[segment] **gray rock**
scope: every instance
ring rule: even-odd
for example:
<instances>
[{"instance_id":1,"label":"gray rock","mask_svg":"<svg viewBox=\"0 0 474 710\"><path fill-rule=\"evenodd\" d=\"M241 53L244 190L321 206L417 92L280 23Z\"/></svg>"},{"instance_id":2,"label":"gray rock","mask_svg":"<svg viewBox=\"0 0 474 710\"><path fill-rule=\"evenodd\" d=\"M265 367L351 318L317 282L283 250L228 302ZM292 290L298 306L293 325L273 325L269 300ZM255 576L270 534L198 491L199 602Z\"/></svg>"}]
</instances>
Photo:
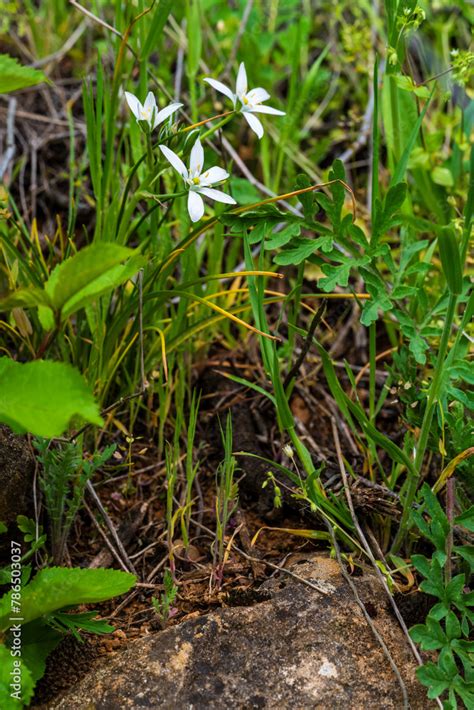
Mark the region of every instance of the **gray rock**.
<instances>
[{"instance_id":1,"label":"gray rock","mask_svg":"<svg viewBox=\"0 0 474 710\"><path fill-rule=\"evenodd\" d=\"M6 523L15 522L17 515L23 514L32 516L33 512L32 505L32 498L35 460L26 437L16 435L6 426L0 424L0 520Z\"/></svg>"},{"instance_id":2,"label":"gray rock","mask_svg":"<svg viewBox=\"0 0 474 710\"><path fill-rule=\"evenodd\" d=\"M282 574L264 584L272 598L250 607L225 608L201 617L190 619L159 633L139 639L95 669L60 699L49 705L49 709L66 710L82 709L115 710L126 708L174 708L190 710L263 708L267 709L332 710L400 709L404 707L400 687L388 662L358 606L335 561L321 555L308 557L300 555L289 565L294 572L327 590L325 595ZM401 630L389 611L384 593L375 577L369 573L354 580L376 626L389 648L407 687L411 708L423 710L431 706L415 677L416 666Z\"/></svg>"}]
</instances>

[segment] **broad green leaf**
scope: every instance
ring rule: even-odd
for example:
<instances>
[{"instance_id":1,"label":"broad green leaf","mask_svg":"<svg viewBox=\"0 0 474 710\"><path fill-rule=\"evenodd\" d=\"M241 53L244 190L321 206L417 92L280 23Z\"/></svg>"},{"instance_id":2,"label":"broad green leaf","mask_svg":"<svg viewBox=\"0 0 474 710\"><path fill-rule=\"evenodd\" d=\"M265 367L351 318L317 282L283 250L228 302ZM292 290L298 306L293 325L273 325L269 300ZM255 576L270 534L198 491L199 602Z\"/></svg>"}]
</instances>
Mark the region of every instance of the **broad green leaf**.
<instances>
[{"instance_id":1,"label":"broad green leaf","mask_svg":"<svg viewBox=\"0 0 474 710\"><path fill-rule=\"evenodd\" d=\"M447 635L450 640L452 639L461 638L461 626L459 621L456 615L453 611L449 611L445 618L446 632Z\"/></svg>"},{"instance_id":2,"label":"broad green leaf","mask_svg":"<svg viewBox=\"0 0 474 710\"><path fill-rule=\"evenodd\" d=\"M30 671L20 658L16 658L11 655L10 650L4 644L0 644L0 707L3 710L19 710L26 705L28 705L33 695L34 683ZM10 684L15 677L11 673L19 669L21 679L18 690L18 696L12 697L12 690L16 692L16 688L11 689Z\"/></svg>"},{"instance_id":3,"label":"broad green leaf","mask_svg":"<svg viewBox=\"0 0 474 710\"><path fill-rule=\"evenodd\" d=\"M236 177L232 177L229 181L232 195L239 205L254 204L261 198L260 194L254 185L251 184L247 179Z\"/></svg>"},{"instance_id":4,"label":"broad green leaf","mask_svg":"<svg viewBox=\"0 0 474 710\"><path fill-rule=\"evenodd\" d=\"M3 356L0 360L0 421L6 423L16 432L29 432L35 435L50 438L62 435L67 429L73 419L77 417L86 422L100 426L102 422L97 405L92 394L80 373L69 364L37 360L23 365Z\"/></svg>"},{"instance_id":5,"label":"broad green leaf","mask_svg":"<svg viewBox=\"0 0 474 710\"><path fill-rule=\"evenodd\" d=\"M40 323L44 330L48 331L52 331L55 326L55 319L53 310L49 307L45 306L38 306L38 315Z\"/></svg>"},{"instance_id":6,"label":"broad green leaf","mask_svg":"<svg viewBox=\"0 0 474 710\"><path fill-rule=\"evenodd\" d=\"M471 572L474 573L474 545L463 545L461 546L456 546L453 548L455 552L463 558L469 564Z\"/></svg>"},{"instance_id":7,"label":"broad green leaf","mask_svg":"<svg viewBox=\"0 0 474 710\"><path fill-rule=\"evenodd\" d=\"M28 66L23 66L14 58L5 54L0 54L0 95L48 81L47 77L43 72Z\"/></svg>"},{"instance_id":8,"label":"broad green leaf","mask_svg":"<svg viewBox=\"0 0 474 710\"><path fill-rule=\"evenodd\" d=\"M454 521L456 525L460 525L464 527L474 533L474 504L466 511L460 515L456 517Z\"/></svg>"},{"instance_id":9,"label":"broad green leaf","mask_svg":"<svg viewBox=\"0 0 474 710\"><path fill-rule=\"evenodd\" d=\"M30 583L25 586L22 591L22 623L26 624L48 614L66 607L99 602L127 592L137 581L134 575L117 570L107 569L90 569L51 567L39 571ZM9 629L11 612L11 591L0 599L0 629Z\"/></svg>"},{"instance_id":10,"label":"broad green leaf","mask_svg":"<svg viewBox=\"0 0 474 710\"><path fill-rule=\"evenodd\" d=\"M110 243L97 243L84 248L76 254L68 258L56 267L45 285L45 289L51 300L52 306L58 311L80 291L91 285L93 281L104 275L107 271L137 253L129 248Z\"/></svg>"},{"instance_id":11,"label":"broad green leaf","mask_svg":"<svg viewBox=\"0 0 474 710\"><path fill-rule=\"evenodd\" d=\"M398 87L404 90L409 91L413 93L419 97L427 99L430 95L429 89L425 86L417 86L413 80L410 76L398 74L393 77Z\"/></svg>"},{"instance_id":12,"label":"broad green leaf","mask_svg":"<svg viewBox=\"0 0 474 710\"><path fill-rule=\"evenodd\" d=\"M431 175L434 183L446 187L454 187L454 179L452 173L450 169L445 167L437 166L432 170Z\"/></svg>"},{"instance_id":13,"label":"broad green leaf","mask_svg":"<svg viewBox=\"0 0 474 710\"><path fill-rule=\"evenodd\" d=\"M411 131L416 121L417 115L417 107L415 95L400 89L397 85L397 75L392 73L384 76L381 95L381 115L383 122L385 141L390 155L395 163L399 161L402 155L404 147L408 143ZM403 176L393 182L399 182Z\"/></svg>"},{"instance_id":14,"label":"broad green leaf","mask_svg":"<svg viewBox=\"0 0 474 710\"><path fill-rule=\"evenodd\" d=\"M450 683L450 678L432 662L429 662L417 669L416 674L418 679L421 683L429 688L428 696L432 699L437 697L449 687Z\"/></svg>"},{"instance_id":15,"label":"broad green leaf","mask_svg":"<svg viewBox=\"0 0 474 710\"><path fill-rule=\"evenodd\" d=\"M448 643L448 639L442 628L441 624L436 620L428 616L426 620L426 624L419 624L410 629L410 635L415 642L419 644L422 650L433 650L440 649Z\"/></svg>"},{"instance_id":16,"label":"broad green leaf","mask_svg":"<svg viewBox=\"0 0 474 710\"><path fill-rule=\"evenodd\" d=\"M395 185L403 180L404 178L410 156L417 140L420 129L434 91L434 86L430 96L430 97L426 102L416 121L413 123L413 117L408 119L406 130L405 146L402 154L397 162L395 170L391 180L391 186ZM405 116L408 118L408 112ZM396 127L394 131L396 134Z\"/></svg>"},{"instance_id":17,"label":"broad green leaf","mask_svg":"<svg viewBox=\"0 0 474 710\"><path fill-rule=\"evenodd\" d=\"M446 227L438 236L438 247L443 271L449 288L452 294L461 294L463 287L463 270L460 257L459 246L457 242L455 231L452 227Z\"/></svg>"},{"instance_id":18,"label":"broad green leaf","mask_svg":"<svg viewBox=\"0 0 474 710\"><path fill-rule=\"evenodd\" d=\"M438 661L438 666L449 676L453 677L457 675L458 671L454 657L452 652L449 647L444 647L441 652Z\"/></svg>"},{"instance_id":19,"label":"broad green leaf","mask_svg":"<svg viewBox=\"0 0 474 710\"><path fill-rule=\"evenodd\" d=\"M17 307L32 308L40 305L47 306L50 301L48 296L42 289L36 288L32 288L28 289L20 289L12 293L0 300L0 310L10 310Z\"/></svg>"},{"instance_id":20,"label":"broad green leaf","mask_svg":"<svg viewBox=\"0 0 474 710\"><path fill-rule=\"evenodd\" d=\"M35 683L44 675L47 657L57 646L64 636L62 633L52 628L40 619L38 619L25 625L22 629L22 657L30 672Z\"/></svg>"},{"instance_id":21,"label":"broad green leaf","mask_svg":"<svg viewBox=\"0 0 474 710\"><path fill-rule=\"evenodd\" d=\"M146 264L146 258L139 254L135 254L124 264L120 264L110 269L79 291L71 298L66 302L62 309L62 317L66 318L75 312L100 296L116 288L127 281L138 272L140 268Z\"/></svg>"}]
</instances>

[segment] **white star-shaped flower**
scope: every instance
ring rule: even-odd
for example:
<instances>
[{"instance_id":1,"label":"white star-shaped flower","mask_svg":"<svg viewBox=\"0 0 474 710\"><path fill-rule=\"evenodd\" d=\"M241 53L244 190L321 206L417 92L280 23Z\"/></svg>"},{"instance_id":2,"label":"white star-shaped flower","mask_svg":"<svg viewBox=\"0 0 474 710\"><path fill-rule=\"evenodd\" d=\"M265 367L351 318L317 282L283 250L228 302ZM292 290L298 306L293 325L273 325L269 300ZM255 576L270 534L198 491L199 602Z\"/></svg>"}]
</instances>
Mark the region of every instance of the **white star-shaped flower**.
<instances>
[{"instance_id":1,"label":"white star-shaped flower","mask_svg":"<svg viewBox=\"0 0 474 710\"><path fill-rule=\"evenodd\" d=\"M160 111L158 109L155 97L150 90L143 105L141 103L136 96L129 92L125 91L125 97L129 107L138 122L143 121L147 122L151 130L153 130L167 119L171 115L180 108L184 104L178 103L171 103Z\"/></svg>"},{"instance_id":2,"label":"white star-shaped flower","mask_svg":"<svg viewBox=\"0 0 474 710\"><path fill-rule=\"evenodd\" d=\"M204 204L201 194L216 201L228 204L236 204L235 200L224 192L210 187L227 179L230 175L222 168L215 166L203 172L204 158L204 153L199 137L194 144L190 155L189 170L181 159L170 149L164 145L159 145L160 150L175 170L181 175L188 190L188 212L193 223L200 220L204 213Z\"/></svg>"},{"instance_id":3,"label":"white star-shaped flower","mask_svg":"<svg viewBox=\"0 0 474 710\"><path fill-rule=\"evenodd\" d=\"M244 63L240 63L236 84L235 93L223 83L212 78L206 78L203 80L215 89L229 98L233 103L234 109L238 110L242 113L250 127L260 139L264 133L263 125L260 120L253 114L260 113L283 116L286 113L270 106L261 104L270 98L270 94L265 89L258 87L248 91L248 85L247 76ZM241 107L237 109L237 102L240 101Z\"/></svg>"}]
</instances>

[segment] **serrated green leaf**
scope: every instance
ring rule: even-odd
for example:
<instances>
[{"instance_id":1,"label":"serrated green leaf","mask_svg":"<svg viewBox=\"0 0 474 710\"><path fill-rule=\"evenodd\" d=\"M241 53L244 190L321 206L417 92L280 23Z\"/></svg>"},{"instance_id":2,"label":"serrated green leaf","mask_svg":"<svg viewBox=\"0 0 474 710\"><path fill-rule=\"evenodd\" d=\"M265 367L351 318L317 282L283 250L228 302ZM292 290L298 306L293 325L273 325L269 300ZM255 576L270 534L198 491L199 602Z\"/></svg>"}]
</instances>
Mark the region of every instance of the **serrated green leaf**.
<instances>
[{"instance_id":1,"label":"serrated green leaf","mask_svg":"<svg viewBox=\"0 0 474 710\"><path fill-rule=\"evenodd\" d=\"M5 54L0 54L0 94L4 94L48 81L47 77L42 71L26 66L21 65L17 59Z\"/></svg>"},{"instance_id":2,"label":"serrated green leaf","mask_svg":"<svg viewBox=\"0 0 474 710\"><path fill-rule=\"evenodd\" d=\"M291 223L287 225L279 232L272 233L269 238L264 244L264 248L267 250L271 250L283 247L291 241L295 237L299 236L301 232L301 224L297 223Z\"/></svg>"},{"instance_id":3,"label":"serrated green leaf","mask_svg":"<svg viewBox=\"0 0 474 710\"><path fill-rule=\"evenodd\" d=\"M303 207L304 216L308 220L313 220L315 209L315 195L314 191L309 191L298 196ZM299 174L296 179L296 189L299 190L306 189L312 186L309 177L305 174Z\"/></svg>"},{"instance_id":4,"label":"serrated green leaf","mask_svg":"<svg viewBox=\"0 0 474 710\"><path fill-rule=\"evenodd\" d=\"M11 655L10 650L4 644L0 644L0 707L4 710L21 710L25 705L27 706L33 695L34 683L31 674L29 670L21 658L15 658ZM18 699L12 696L12 689L9 685L12 681L12 672L19 670ZM15 692L18 688L13 688Z\"/></svg>"},{"instance_id":5,"label":"serrated green leaf","mask_svg":"<svg viewBox=\"0 0 474 710\"><path fill-rule=\"evenodd\" d=\"M39 571L29 584L22 589L22 623L26 624L46 615L69 606L99 602L127 592L135 583L136 579L134 575L117 570L109 569L88 569L51 567ZM11 612L11 591L0 599L0 629L9 629Z\"/></svg>"},{"instance_id":6,"label":"serrated green leaf","mask_svg":"<svg viewBox=\"0 0 474 710\"><path fill-rule=\"evenodd\" d=\"M86 422L98 425L103 424L97 405L91 392L79 372L66 363L43 361L35 361L23 365L3 356L0 360L0 420L19 433L29 432L35 435L51 438L62 435L67 429L72 419L77 417Z\"/></svg>"},{"instance_id":7,"label":"serrated green leaf","mask_svg":"<svg viewBox=\"0 0 474 710\"><path fill-rule=\"evenodd\" d=\"M280 265L298 265L310 256L318 249L328 245L328 240L332 247L332 237L319 237L315 240L311 239L299 238L294 239L289 247L288 247L274 258L274 262Z\"/></svg>"}]
</instances>

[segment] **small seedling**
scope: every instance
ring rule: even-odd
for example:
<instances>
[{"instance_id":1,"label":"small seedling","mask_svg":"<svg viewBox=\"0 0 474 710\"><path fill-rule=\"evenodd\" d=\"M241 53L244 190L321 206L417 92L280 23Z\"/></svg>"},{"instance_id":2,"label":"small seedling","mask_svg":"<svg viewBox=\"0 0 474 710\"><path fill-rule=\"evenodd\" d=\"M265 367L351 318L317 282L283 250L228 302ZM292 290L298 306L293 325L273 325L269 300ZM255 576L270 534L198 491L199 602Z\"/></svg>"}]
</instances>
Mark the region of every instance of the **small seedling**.
<instances>
[{"instance_id":1,"label":"small seedling","mask_svg":"<svg viewBox=\"0 0 474 710\"><path fill-rule=\"evenodd\" d=\"M237 508L238 486L234 478L237 468L237 462L232 453L232 421L229 413L227 418L225 432L221 431L224 448L224 458L217 469L216 478L217 493L215 505L216 519L216 538L213 544L213 557L214 571L213 576L217 589L221 587L227 552L226 539L226 531L232 515Z\"/></svg>"},{"instance_id":2,"label":"small seedling","mask_svg":"<svg viewBox=\"0 0 474 710\"><path fill-rule=\"evenodd\" d=\"M172 574L170 570L166 568L163 578L163 592L157 597L152 597L152 604L155 611L162 626L165 627L169 620L176 612L173 605L178 593L178 587L174 582Z\"/></svg>"}]
</instances>

